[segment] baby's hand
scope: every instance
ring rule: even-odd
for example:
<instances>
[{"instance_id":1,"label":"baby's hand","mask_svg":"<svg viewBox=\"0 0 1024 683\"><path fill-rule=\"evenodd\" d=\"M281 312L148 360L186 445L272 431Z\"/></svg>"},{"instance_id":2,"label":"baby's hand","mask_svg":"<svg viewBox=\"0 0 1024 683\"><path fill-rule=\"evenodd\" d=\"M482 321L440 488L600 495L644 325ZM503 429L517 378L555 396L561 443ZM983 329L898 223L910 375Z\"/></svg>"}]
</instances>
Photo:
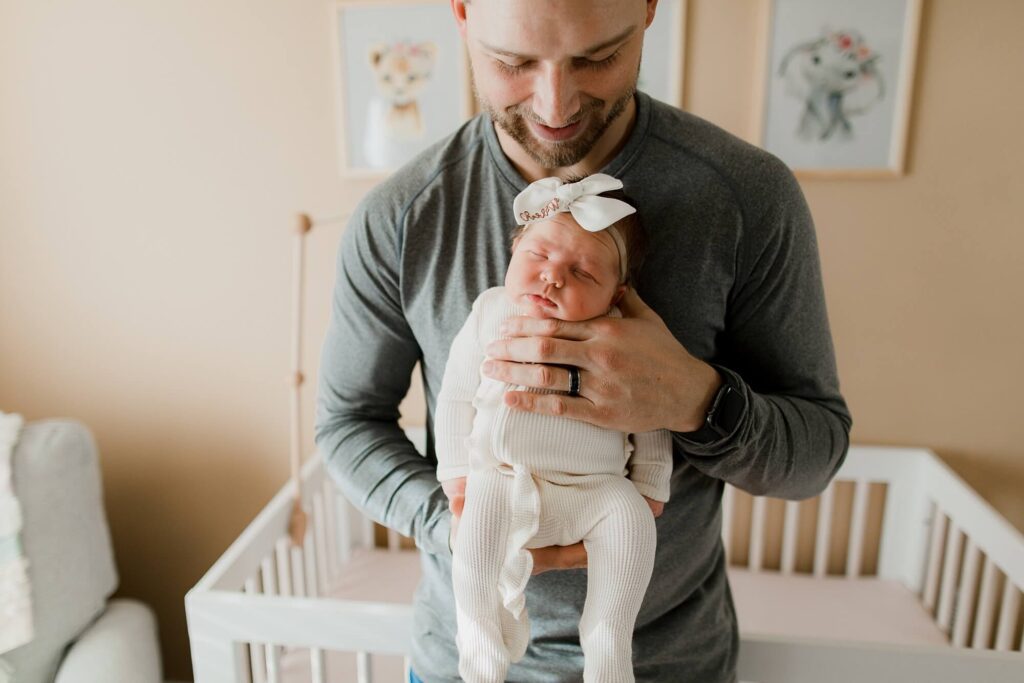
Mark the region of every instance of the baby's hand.
<instances>
[{"instance_id":1,"label":"baby's hand","mask_svg":"<svg viewBox=\"0 0 1024 683\"><path fill-rule=\"evenodd\" d=\"M664 503L652 499L644 496L644 500L646 501L652 512L655 518L660 517L663 512L664 508Z\"/></svg>"}]
</instances>

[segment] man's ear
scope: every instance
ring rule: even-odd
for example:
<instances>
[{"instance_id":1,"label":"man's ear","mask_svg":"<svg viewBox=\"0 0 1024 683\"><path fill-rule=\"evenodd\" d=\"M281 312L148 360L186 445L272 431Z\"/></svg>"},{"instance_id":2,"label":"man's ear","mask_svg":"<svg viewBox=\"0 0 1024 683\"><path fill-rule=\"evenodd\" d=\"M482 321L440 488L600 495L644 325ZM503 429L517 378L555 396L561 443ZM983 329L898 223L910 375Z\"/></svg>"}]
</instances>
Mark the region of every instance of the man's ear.
<instances>
[{"instance_id":1,"label":"man's ear","mask_svg":"<svg viewBox=\"0 0 1024 683\"><path fill-rule=\"evenodd\" d=\"M657 4L659 0L646 0L646 12L645 29L650 26L654 19Z\"/></svg>"},{"instance_id":2,"label":"man's ear","mask_svg":"<svg viewBox=\"0 0 1024 683\"><path fill-rule=\"evenodd\" d=\"M451 7L457 24L457 28L464 41L466 38L466 2L463 0L451 0Z\"/></svg>"}]
</instances>

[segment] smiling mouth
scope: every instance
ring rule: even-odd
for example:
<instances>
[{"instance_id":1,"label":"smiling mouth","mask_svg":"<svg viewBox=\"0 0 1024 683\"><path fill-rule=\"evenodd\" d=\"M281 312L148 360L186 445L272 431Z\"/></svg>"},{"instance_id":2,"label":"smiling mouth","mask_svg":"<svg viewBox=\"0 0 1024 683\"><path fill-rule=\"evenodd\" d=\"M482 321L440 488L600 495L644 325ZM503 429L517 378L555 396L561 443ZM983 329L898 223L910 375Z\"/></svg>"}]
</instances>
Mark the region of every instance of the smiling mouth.
<instances>
[{"instance_id":1,"label":"smiling mouth","mask_svg":"<svg viewBox=\"0 0 1024 683\"><path fill-rule=\"evenodd\" d=\"M529 119L529 124L540 138L550 142L559 142L568 140L572 138L578 133L582 126L582 119L571 124L557 128L550 127Z\"/></svg>"}]
</instances>

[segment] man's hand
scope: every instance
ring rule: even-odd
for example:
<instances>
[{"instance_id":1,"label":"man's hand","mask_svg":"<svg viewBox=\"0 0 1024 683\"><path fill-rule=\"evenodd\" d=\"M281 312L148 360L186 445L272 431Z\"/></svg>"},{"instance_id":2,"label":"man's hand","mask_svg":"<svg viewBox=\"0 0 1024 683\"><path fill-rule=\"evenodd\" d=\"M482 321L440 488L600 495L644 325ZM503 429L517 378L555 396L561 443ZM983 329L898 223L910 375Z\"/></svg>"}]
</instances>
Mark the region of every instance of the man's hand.
<instances>
[{"instance_id":1,"label":"man's hand","mask_svg":"<svg viewBox=\"0 0 1024 683\"><path fill-rule=\"evenodd\" d=\"M458 526L464 506L465 498L466 477L451 479L441 482L443 491L447 497L449 502L449 508L452 514L449 541L449 548L453 549Z\"/></svg>"},{"instance_id":2,"label":"man's hand","mask_svg":"<svg viewBox=\"0 0 1024 683\"><path fill-rule=\"evenodd\" d=\"M498 381L564 392L569 389L569 371L556 365L572 365L579 368L581 389L579 398L558 393L505 392L504 401L510 408L577 419L610 429L633 433L662 428L682 432L696 431L702 424L708 407L722 380L713 367L692 356L674 337L660 317L629 288L619 305L624 318L604 317L582 322L516 317L504 322L501 333L507 338L489 344L483 374Z\"/></svg>"},{"instance_id":3,"label":"man's hand","mask_svg":"<svg viewBox=\"0 0 1024 683\"><path fill-rule=\"evenodd\" d=\"M665 504L647 497L643 496L644 500L646 501L652 512L655 518L660 517L663 512Z\"/></svg>"}]
</instances>

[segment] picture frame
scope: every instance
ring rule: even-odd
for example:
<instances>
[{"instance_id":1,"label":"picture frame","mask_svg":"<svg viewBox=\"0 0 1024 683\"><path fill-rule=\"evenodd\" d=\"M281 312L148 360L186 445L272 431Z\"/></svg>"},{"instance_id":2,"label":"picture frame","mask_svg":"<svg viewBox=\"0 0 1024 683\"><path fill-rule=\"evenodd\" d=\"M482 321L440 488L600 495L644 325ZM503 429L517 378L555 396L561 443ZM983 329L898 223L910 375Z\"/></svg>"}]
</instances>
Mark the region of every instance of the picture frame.
<instances>
[{"instance_id":1,"label":"picture frame","mask_svg":"<svg viewBox=\"0 0 1024 683\"><path fill-rule=\"evenodd\" d=\"M843 0L765 0L764 13L763 77L757 99L758 144L787 163L799 177L832 177L845 178L898 177L904 175L910 111L923 0L860 0L854 3Z\"/></svg>"},{"instance_id":2,"label":"picture frame","mask_svg":"<svg viewBox=\"0 0 1024 683\"><path fill-rule=\"evenodd\" d=\"M680 108L683 106L686 41L687 0L659 0L655 19L645 32L640 72L638 80L638 89L659 100Z\"/></svg>"},{"instance_id":3,"label":"picture frame","mask_svg":"<svg viewBox=\"0 0 1024 683\"><path fill-rule=\"evenodd\" d=\"M337 134L341 175L346 178L382 178L454 130L472 115L468 60L447 0L335 0L330 7L334 64Z\"/></svg>"}]
</instances>

